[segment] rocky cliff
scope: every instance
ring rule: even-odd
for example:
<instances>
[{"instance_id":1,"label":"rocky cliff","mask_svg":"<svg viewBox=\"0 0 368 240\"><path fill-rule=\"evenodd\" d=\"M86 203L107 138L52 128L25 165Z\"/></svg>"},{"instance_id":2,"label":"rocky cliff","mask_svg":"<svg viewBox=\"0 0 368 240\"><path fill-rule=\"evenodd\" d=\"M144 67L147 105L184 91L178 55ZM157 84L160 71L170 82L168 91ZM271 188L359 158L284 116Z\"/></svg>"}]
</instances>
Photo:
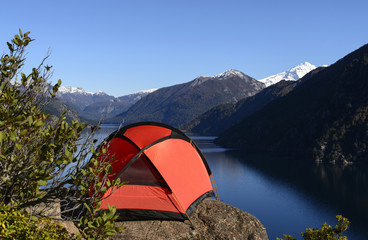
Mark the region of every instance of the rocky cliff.
<instances>
[{"instance_id":1,"label":"rocky cliff","mask_svg":"<svg viewBox=\"0 0 368 240\"><path fill-rule=\"evenodd\" d=\"M189 221L182 222L176 221L142 221L120 222L116 223L117 225L126 227L127 228L117 235L112 239L134 239L138 240L142 239L163 239L167 240L172 239L204 239L208 240L213 239L238 239L261 240L268 239L266 229L258 219L252 215L227 204L213 199L206 199L198 205L196 210L191 214L191 219L195 227L191 228Z\"/></svg>"}]
</instances>

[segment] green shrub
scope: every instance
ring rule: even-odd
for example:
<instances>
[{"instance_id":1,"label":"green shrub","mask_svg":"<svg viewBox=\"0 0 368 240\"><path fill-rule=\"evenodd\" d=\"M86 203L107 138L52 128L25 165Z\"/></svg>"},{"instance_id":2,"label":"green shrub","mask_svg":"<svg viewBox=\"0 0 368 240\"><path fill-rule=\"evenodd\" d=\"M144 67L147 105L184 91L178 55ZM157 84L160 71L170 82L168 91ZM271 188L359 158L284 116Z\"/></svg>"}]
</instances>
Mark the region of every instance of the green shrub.
<instances>
[{"instance_id":1,"label":"green shrub","mask_svg":"<svg viewBox=\"0 0 368 240\"><path fill-rule=\"evenodd\" d=\"M338 222L336 226L332 228L331 226L326 223L323 224L321 229L313 228L308 228L305 233L301 233L302 236L304 240L348 240L348 237L341 235L349 228L350 222L348 219L340 215L337 215L336 218ZM295 240L297 239L295 238L290 235L283 235L283 239L283 240ZM277 238L277 240L282 240L281 238Z\"/></svg>"},{"instance_id":2,"label":"green shrub","mask_svg":"<svg viewBox=\"0 0 368 240\"><path fill-rule=\"evenodd\" d=\"M0 239L16 239L45 240L57 239L61 240L68 239L75 239L75 237L67 232L67 230L61 225L51 220L51 218L42 217L38 218L30 215L24 210L20 209L12 208L6 205L0 205Z\"/></svg>"},{"instance_id":3,"label":"green shrub","mask_svg":"<svg viewBox=\"0 0 368 240\"><path fill-rule=\"evenodd\" d=\"M12 206L9 217L4 210L0 220L4 230L3 234L8 234L10 239L14 238L10 234L24 234L13 239L56 239L65 231L46 218L36 218L45 214L41 211L30 212L29 217L24 210L42 204L48 207L52 207L55 201L59 201L63 212L71 212L80 207L85 206L87 210L80 223L76 225L84 239L106 239L120 229L113 227L116 212L113 207L103 211L99 209L103 194L111 187L118 187L122 185L119 181L108 181L111 173L111 157L98 162L93 139L98 127L74 121L68 125L63 115L55 122L48 122L50 116L44 113L44 106L55 97L62 80L52 87L48 81L52 74L51 67L44 64L48 57L44 58L39 66L27 74L21 72L25 62L26 47L34 40L29 37L29 32L24 33L20 30L9 43L7 41L8 53L2 55L0 59L0 206ZM82 138L82 131L88 128L91 132ZM54 238L41 235L48 233L58 236ZM96 156L90 160L90 152Z\"/></svg>"}]
</instances>

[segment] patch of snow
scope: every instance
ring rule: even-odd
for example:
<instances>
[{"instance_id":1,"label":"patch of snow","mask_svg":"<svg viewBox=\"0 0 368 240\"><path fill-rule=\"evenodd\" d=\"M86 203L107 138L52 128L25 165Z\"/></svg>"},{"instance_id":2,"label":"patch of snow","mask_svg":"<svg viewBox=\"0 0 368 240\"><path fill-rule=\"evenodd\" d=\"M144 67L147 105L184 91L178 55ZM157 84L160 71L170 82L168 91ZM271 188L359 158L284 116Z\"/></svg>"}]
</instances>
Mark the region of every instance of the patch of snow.
<instances>
[{"instance_id":1,"label":"patch of snow","mask_svg":"<svg viewBox=\"0 0 368 240\"><path fill-rule=\"evenodd\" d=\"M100 90L97 92L96 93L90 92L85 91L84 89L80 87L64 86L60 86L59 90L58 91L59 94L74 94L91 95L106 95L106 93Z\"/></svg>"},{"instance_id":2,"label":"patch of snow","mask_svg":"<svg viewBox=\"0 0 368 240\"><path fill-rule=\"evenodd\" d=\"M100 95L106 95L106 93L100 90L95 93L93 94Z\"/></svg>"},{"instance_id":3,"label":"patch of snow","mask_svg":"<svg viewBox=\"0 0 368 240\"><path fill-rule=\"evenodd\" d=\"M229 69L222 73L218 74L214 76L200 76L194 79L190 85L192 87L194 87L200 85L209 80L214 79L221 80L225 78L232 77L236 76L241 78L245 77L245 74L237 70L231 69Z\"/></svg>"},{"instance_id":4,"label":"patch of snow","mask_svg":"<svg viewBox=\"0 0 368 240\"><path fill-rule=\"evenodd\" d=\"M196 78L195 78L190 85L190 87L194 87L200 85L210 79L212 78L210 77L200 76Z\"/></svg>"},{"instance_id":5,"label":"patch of snow","mask_svg":"<svg viewBox=\"0 0 368 240\"><path fill-rule=\"evenodd\" d=\"M83 88L79 87L65 86L60 86L59 91L61 93L71 93L88 94L94 94L91 92L86 92Z\"/></svg>"},{"instance_id":6,"label":"patch of snow","mask_svg":"<svg viewBox=\"0 0 368 240\"><path fill-rule=\"evenodd\" d=\"M295 67L288 70L284 72L273 75L263 79L258 80L266 85L266 87L267 87L276 83L282 80L295 81L301 78L306 74L315 69L316 67L308 62L304 62Z\"/></svg>"},{"instance_id":7,"label":"patch of snow","mask_svg":"<svg viewBox=\"0 0 368 240\"><path fill-rule=\"evenodd\" d=\"M217 78L222 78L234 76L243 77L244 75L245 74L237 70L231 69L228 70L215 76Z\"/></svg>"},{"instance_id":8,"label":"patch of snow","mask_svg":"<svg viewBox=\"0 0 368 240\"><path fill-rule=\"evenodd\" d=\"M154 89L143 90L135 92L129 95L135 94L138 94L151 93L157 90L158 90L158 88L154 88Z\"/></svg>"}]
</instances>

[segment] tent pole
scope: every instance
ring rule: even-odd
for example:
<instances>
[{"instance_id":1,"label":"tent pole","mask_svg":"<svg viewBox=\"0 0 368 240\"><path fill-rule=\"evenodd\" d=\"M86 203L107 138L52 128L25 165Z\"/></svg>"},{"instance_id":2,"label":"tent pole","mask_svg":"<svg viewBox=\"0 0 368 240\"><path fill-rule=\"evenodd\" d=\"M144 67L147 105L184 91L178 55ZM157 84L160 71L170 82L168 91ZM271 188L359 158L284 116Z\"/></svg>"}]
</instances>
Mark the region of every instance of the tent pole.
<instances>
[{"instance_id":1,"label":"tent pole","mask_svg":"<svg viewBox=\"0 0 368 240\"><path fill-rule=\"evenodd\" d=\"M211 172L210 178L213 184L214 189L216 197L216 200L220 200L218 192L217 186L214 179L213 175Z\"/></svg>"},{"instance_id":2,"label":"tent pole","mask_svg":"<svg viewBox=\"0 0 368 240\"><path fill-rule=\"evenodd\" d=\"M180 202L177 198L173 191L171 191L175 199L178 203L180 206L182 210L185 214L190 222L192 227L194 228L194 225L192 221L187 213L184 209Z\"/></svg>"}]
</instances>

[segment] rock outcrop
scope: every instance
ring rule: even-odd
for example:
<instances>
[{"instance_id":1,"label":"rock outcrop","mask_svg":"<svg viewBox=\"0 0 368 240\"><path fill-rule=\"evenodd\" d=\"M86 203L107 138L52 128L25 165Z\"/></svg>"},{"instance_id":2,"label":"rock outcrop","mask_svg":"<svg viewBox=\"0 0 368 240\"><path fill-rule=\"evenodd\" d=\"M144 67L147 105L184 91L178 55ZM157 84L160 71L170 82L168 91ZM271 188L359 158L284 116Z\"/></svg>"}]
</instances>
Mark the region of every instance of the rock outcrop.
<instances>
[{"instance_id":1,"label":"rock outcrop","mask_svg":"<svg viewBox=\"0 0 368 240\"><path fill-rule=\"evenodd\" d=\"M267 233L265 227L257 218L252 215L227 204L213 199L206 199L200 203L190 217L193 222L194 228L192 228L188 220L184 222L174 221L141 221L119 222L115 224L126 227L120 234L116 235L113 239L147 239L163 239L167 240L176 239L222 239L238 239L261 240L268 239Z\"/></svg>"}]
</instances>

